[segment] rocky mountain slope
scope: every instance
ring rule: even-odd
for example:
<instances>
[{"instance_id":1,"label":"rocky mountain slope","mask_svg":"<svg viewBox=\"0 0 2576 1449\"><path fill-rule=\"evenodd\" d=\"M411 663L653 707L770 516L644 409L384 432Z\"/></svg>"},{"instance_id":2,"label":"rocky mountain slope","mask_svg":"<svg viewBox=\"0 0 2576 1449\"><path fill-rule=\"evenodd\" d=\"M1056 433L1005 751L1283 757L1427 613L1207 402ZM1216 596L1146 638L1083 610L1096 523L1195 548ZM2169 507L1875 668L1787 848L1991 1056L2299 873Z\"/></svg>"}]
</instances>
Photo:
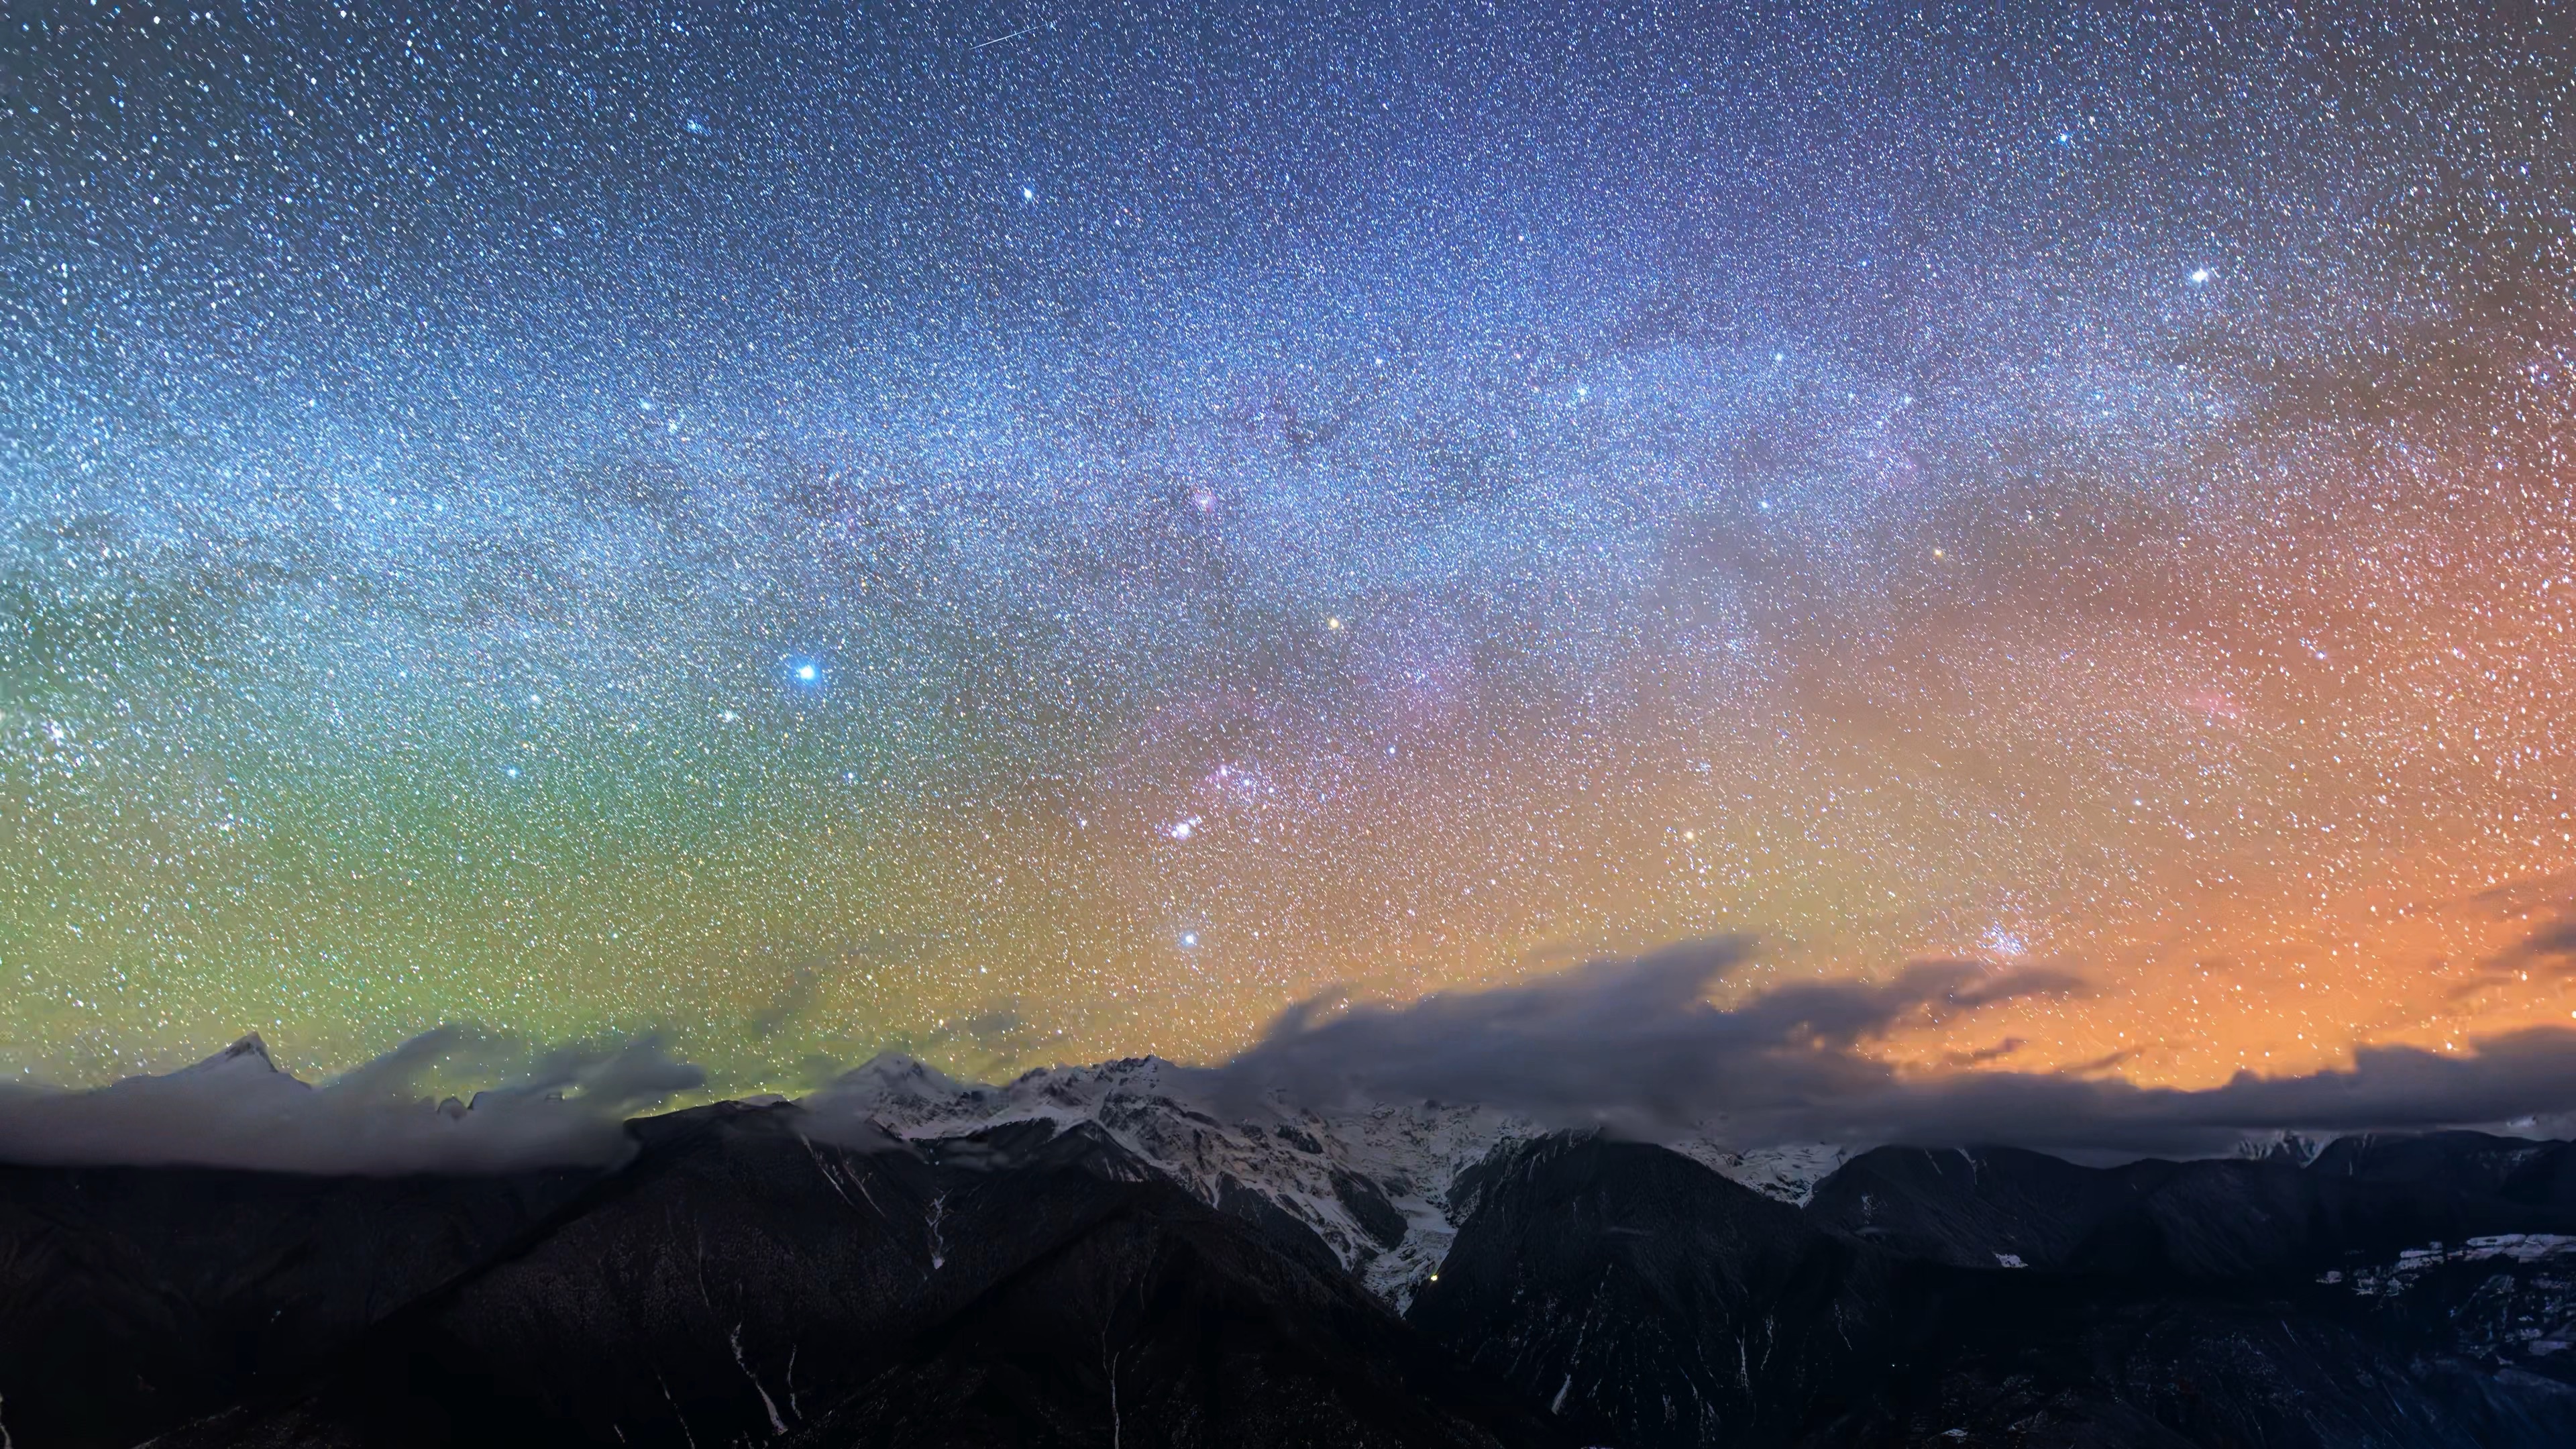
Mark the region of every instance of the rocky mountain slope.
<instances>
[{"instance_id":1,"label":"rocky mountain slope","mask_svg":"<svg viewBox=\"0 0 2576 1449\"><path fill-rule=\"evenodd\" d=\"M2576 1147L2462 1133L2332 1142L2319 1152L2091 1168L2015 1149L1733 1150L1554 1133L1471 1105L1411 1102L1336 1113L1230 1097L1213 1078L1149 1060L1043 1072L984 1088L888 1058L801 1102L730 1103L630 1123L631 1157L614 1167L476 1176L330 1177L180 1168L0 1167L0 1433L19 1446L560 1444L1033 1445L2122 1445L2538 1445L2576 1442Z\"/></svg>"},{"instance_id":2,"label":"rocky mountain slope","mask_svg":"<svg viewBox=\"0 0 2576 1449\"><path fill-rule=\"evenodd\" d=\"M1275 1099L1234 1099L1216 1075L1151 1058L1034 1071L998 1088L957 1083L909 1057L884 1056L803 1104L820 1115L869 1121L905 1138L926 1140L1010 1122L1093 1123L1142 1160L1208 1203L1222 1205L1250 1191L1314 1233L1337 1260L1400 1310L1446 1255L1460 1218L1447 1199L1453 1179L1503 1143L1540 1135L1537 1123L1477 1105L1419 1102L1375 1104L1361 1111L1319 1112ZM1735 1152L1701 1139L1668 1144L1723 1175L1784 1201L1801 1202L1847 1155L1839 1148L1813 1144Z\"/></svg>"}]
</instances>

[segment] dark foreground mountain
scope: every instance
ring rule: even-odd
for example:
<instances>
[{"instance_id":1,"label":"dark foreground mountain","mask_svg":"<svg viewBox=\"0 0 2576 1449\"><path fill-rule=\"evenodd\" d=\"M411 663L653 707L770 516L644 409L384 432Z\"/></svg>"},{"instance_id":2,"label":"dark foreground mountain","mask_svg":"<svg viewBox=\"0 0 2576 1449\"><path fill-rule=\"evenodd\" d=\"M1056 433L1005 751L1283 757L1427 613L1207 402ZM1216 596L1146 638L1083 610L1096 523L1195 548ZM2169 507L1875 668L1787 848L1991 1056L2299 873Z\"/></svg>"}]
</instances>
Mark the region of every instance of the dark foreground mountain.
<instances>
[{"instance_id":1,"label":"dark foreground mountain","mask_svg":"<svg viewBox=\"0 0 2576 1449\"><path fill-rule=\"evenodd\" d=\"M912 1446L2122 1445L2564 1445L2576 1435L2576 1149L2472 1134L2338 1141L2319 1155L2087 1168L2026 1151L1879 1149L1845 1162L1813 1188L1758 1192L1675 1150L1596 1137L1465 1131L1458 1109L1413 1104L1337 1120L1277 1112L1242 1122L1160 1089L1152 1064L1128 1064L1006 1096L906 1078L861 1102L730 1104L634 1122L620 1167L480 1177L340 1178L165 1168L0 1168L0 1429L12 1447L525 1444Z\"/></svg>"},{"instance_id":2,"label":"dark foreground mountain","mask_svg":"<svg viewBox=\"0 0 2576 1449\"><path fill-rule=\"evenodd\" d=\"M163 1442L181 1445L720 1444L788 1439L808 1445L1160 1444L1549 1445L1561 1437L1503 1387L1472 1377L1312 1248L1192 1199L1089 1124L1023 1123L915 1146L883 1137L854 1146L818 1140L799 1107L716 1107L639 1124L642 1153L508 1249L377 1323L300 1382L178 1429Z\"/></svg>"}]
</instances>

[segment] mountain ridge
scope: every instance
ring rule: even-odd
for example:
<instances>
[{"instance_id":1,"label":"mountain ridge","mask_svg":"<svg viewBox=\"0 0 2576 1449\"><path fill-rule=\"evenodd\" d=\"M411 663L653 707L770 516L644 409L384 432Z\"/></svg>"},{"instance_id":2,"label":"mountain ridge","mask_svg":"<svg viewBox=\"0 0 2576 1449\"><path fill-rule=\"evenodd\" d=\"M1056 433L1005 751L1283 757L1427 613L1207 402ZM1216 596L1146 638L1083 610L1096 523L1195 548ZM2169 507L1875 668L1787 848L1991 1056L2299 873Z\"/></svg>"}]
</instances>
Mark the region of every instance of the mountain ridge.
<instances>
[{"instance_id":1,"label":"mountain ridge","mask_svg":"<svg viewBox=\"0 0 2576 1449\"><path fill-rule=\"evenodd\" d=\"M1552 1445L2555 1444L2576 1433L2576 1146L2474 1133L2363 1135L2204 1159L2087 1165L2013 1147L1734 1150L1703 1139L1663 1146L1427 1099L1329 1114L1223 1091L1210 1073L1148 1058L1031 1072L1002 1085L961 1084L910 1058L884 1057L805 1098L728 1101L627 1121L615 1159L542 1171L327 1175L197 1167L0 1166L0 1410L24 1449L550 1443L871 1445L880 1443Z\"/></svg>"}]
</instances>

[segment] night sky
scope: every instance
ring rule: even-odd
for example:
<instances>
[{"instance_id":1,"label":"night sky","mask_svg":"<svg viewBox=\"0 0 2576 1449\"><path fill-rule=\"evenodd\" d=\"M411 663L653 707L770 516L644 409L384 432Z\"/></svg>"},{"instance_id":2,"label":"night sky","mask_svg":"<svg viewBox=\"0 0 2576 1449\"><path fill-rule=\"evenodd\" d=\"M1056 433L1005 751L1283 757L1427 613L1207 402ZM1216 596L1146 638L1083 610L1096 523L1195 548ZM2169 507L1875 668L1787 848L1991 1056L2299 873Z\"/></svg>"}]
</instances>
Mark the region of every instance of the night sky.
<instances>
[{"instance_id":1,"label":"night sky","mask_svg":"<svg viewBox=\"0 0 2576 1449\"><path fill-rule=\"evenodd\" d=\"M2176 1085L2334 1065L2372 1041L2470 1053L2481 1035L2576 1015L2576 6L1893 5L413 4L9 3L0 37L0 1073L73 1084L184 1063L254 1029L299 1070L342 1068L446 1021L552 1042L656 1033L730 1091L793 1087L886 1048L976 1074L1142 1053L1219 1060L1318 991L1407 999L1731 931L1762 943L1727 992L1953 960L2072 973L2089 984L1902 1032L1882 1049L1920 1067L2076 1067Z\"/></svg>"}]
</instances>

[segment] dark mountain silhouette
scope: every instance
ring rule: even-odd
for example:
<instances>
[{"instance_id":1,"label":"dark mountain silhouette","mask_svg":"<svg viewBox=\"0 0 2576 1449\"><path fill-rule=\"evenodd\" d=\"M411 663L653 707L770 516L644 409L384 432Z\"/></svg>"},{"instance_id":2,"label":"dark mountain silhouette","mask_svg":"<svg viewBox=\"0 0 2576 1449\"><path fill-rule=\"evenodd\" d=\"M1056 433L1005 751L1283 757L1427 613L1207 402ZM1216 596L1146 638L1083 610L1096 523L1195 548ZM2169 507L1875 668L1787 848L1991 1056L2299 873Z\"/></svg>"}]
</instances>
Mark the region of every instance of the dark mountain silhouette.
<instances>
[{"instance_id":1,"label":"dark mountain silhouette","mask_svg":"<svg viewBox=\"0 0 2576 1449\"><path fill-rule=\"evenodd\" d=\"M171 1433L165 1445L720 1444L788 1439L807 1444L1329 1443L1442 1446L1555 1445L1561 1436L1508 1394L1469 1376L1323 1257L1248 1216L1217 1211L1154 1174L1094 1125L1028 1122L914 1146L881 1136L854 1146L818 1140L797 1106L712 1107L636 1124L641 1153L509 1250L422 1298L316 1366L307 1385L226 1411Z\"/></svg>"},{"instance_id":2,"label":"dark mountain silhouette","mask_svg":"<svg viewBox=\"0 0 2576 1449\"><path fill-rule=\"evenodd\" d=\"M1468 1172L1454 1198L1467 1205L1465 1222L1439 1276L1414 1299L1410 1320L1480 1368L1546 1402L1551 1412L1599 1442L1785 1443L1825 1405L1863 1391L1883 1353L1891 1262L1883 1255L1818 1228L1804 1215L1661 1147L1559 1136L1507 1146Z\"/></svg>"},{"instance_id":3,"label":"dark mountain silhouette","mask_svg":"<svg viewBox=\"0 0 2576 1449\"><path fill-rule=\"evenodd\" d=\"M187 1168L0 1168L0 1419L16 1445L122 1445L301 1375L356 1334L472 1268L492 1260L581 1193L594 1174L560 1170L487 1177L324 1177Z\"/></svg>"},{"instance_id":4,"label":"dark mountain silhouette","mask_svg":"<svg viewBox=\"0 0 2576 1449\"><path fill-rule=\"evenodd\" d=\"M718 1105L630 1123L631 1154L617 1167L472 1176L342 1177L177 1168L0 1167L0 1424L13 1448L384 1445L1221 1446L2253 1445L2557 1445L2576 1441L2576 1148L2465 1133L2337 1140L2316 1153L2091 1168L2011 1148L1870 1150L1841 1165L1802 1204L1751 1190L1673 1150L1586 1134L1509 1135L1438 1185L1419 1181L1444 1137L1375 1115L1380 1140L1429 1145L1374 1174L1332 1120L1234 1125L1136 1088L1096 1115L1070 1095L1052 1116L924 1127L786 1103ZM1193 1175L1130 1145L1151 1138L1230 1165ZM1393 1285L1370 1268L1422 1250L1439 1271Z\"/></svg>"}]
</instances>

